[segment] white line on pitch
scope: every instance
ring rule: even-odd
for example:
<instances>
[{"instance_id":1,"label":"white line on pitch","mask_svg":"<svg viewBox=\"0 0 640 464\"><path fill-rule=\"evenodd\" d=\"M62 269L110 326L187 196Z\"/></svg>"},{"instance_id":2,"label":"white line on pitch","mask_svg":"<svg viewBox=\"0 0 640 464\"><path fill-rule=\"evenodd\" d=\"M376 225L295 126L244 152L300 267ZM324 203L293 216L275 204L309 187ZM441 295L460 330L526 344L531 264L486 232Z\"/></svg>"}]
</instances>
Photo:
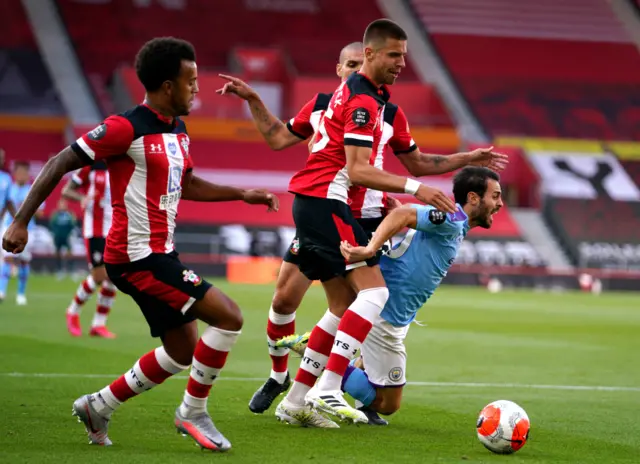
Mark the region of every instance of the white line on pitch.
<instances>
[{"instance_id":1,"label":"white line on pitch","mask_svg":"<svg viewBox=\"0 0 640 464\"><path fill-rule=\"evenodd\" d=\"M596 386L574 385L556 385L534 384L498 383L449 382L429 382L411 381L406 384L410 386L433 387L476 388L509 388L553 390L588 391L634 392L640 392L640 387L616 386ZM92 374L70 373L33 373L11 372L0 372L1 377L66 378L83 378L92 379L115 378L119 376L115 374ZM261 382L265 378L233 377L225 377L223 376L218 379L224 381L247 382ZM189 377L182 375L170 377L170 379L186 379Z\"/></svg>"}]
</instances>

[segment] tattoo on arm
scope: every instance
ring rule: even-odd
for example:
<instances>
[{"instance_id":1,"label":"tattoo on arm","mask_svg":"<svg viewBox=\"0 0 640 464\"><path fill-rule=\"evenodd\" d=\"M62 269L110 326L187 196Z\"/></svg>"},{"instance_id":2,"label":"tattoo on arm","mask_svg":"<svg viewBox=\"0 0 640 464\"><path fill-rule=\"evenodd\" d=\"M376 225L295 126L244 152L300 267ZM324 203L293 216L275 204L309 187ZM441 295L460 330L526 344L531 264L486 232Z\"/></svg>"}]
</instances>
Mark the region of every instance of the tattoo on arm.
<instances>
[{"instance_id":1,"label":"tattoo on arm","mask_svg":"<svg viewBox=\"0 0 640 464\"><path fill-rule=\"evenodd\" d=\"M434 166L439 167L441 164L446 163L447 160L445 156L439 155L430 155L432 156L427 155L425 157L427 161L431 161L434 165Z\"/></svg>"},{"instance_id":2,"label":"tattoo on arm","mask_svg":"<svg viewBox=\"0 0 640 464\"><path fill-rule=\"evenodd\" d=\"M269 141L277 132L282 127L284 127L284 123L270 113L262 101L258 99L250 101L249 105L251 112L258 129L266 140Z\"/></svg>"}]
</instances>

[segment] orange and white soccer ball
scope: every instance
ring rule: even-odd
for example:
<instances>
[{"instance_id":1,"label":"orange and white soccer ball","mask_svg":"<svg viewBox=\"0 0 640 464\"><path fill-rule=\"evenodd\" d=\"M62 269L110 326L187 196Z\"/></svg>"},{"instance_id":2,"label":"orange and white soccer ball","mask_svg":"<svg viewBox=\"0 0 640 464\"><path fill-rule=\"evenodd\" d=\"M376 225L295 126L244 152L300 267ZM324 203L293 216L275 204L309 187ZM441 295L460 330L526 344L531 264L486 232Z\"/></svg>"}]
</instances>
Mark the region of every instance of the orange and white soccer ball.
<instances>
[{"instance_id":1,"label":"orange and white soccer ball","mask_svg":"<svg viewBox=\"0 0 640 464\"><path fill-rule=\"evenodd\" d=\"M480 413L477 423L477 434L480 441L486 448L495 453L500 454L510 454L516 452L524 446L528 439L530 427L530 422L527 413L520 406L513 402L506 400L499 400L486 405Z\"/></svg>"}]
</instances>

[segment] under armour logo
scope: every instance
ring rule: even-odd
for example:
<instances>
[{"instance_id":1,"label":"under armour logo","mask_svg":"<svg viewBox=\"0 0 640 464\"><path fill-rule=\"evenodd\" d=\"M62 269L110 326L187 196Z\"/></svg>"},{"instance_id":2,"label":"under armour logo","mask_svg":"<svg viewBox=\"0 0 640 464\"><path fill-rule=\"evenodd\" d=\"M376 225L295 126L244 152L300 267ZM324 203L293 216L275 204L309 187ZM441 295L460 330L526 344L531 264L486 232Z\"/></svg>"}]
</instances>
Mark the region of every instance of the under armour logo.
<instances>
[{"instance_id":1,"label":"under armour logo","mask_svg":"<svg viewBox=\"0 0 640 464\"><path fill-rule=\"evenodd\" d=\"M161 144L150 144L150 149L151 153L160 153L163 151L162 148Z\"/></svg>"}]
</instances>

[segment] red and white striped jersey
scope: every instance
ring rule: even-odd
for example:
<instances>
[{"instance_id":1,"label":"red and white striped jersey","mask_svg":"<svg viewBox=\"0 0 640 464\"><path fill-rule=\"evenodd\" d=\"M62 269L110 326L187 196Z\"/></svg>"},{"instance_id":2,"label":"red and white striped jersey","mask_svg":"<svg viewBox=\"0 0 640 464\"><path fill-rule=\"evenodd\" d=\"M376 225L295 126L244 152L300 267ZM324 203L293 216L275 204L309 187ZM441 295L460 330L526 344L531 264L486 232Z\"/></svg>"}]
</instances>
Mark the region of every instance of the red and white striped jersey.
<instances>
[{"instance_id":1,"label":"red and white striped jersey","mask_svg":"<svg viewBox=\"0 0 640 464\"><path fill-rule=\"evenodd\" d=\"M84 193L88 200L84 209L83 222L83 238L103 238L107 237L112 221L112 210L109 177L106 164L102 162L97 162L92 165L86 166L77 172L72 176L72 180Z\"/></svg>"},{"instance_id":2,"label":"red and white striped jersey","mask_svg":"<svg viewBox=\"0 0 640 464\"><path fill-rule=\"evenodd\" d=\"M388 144L396 155L409 153L418 148L410 134L408 122L402 109L395 104L387 102L384 107L382 135L376 149L372 151L371 163L379 169L383 169L385 148ZM319 93L303 106L296 116L287 123L288 129L295 135L303 139L310 137L318 131L321 118L326 110L331 99L332 95ZM348 201L355 218L379 218L385 214L387 193L360 186L353 185L349 188Z\"/></svg>"},{"instance_id":3,"label":"red and white striped jersey","mask_svg":"<svg viewBox=\"0 0 640 464\"><path fill-rule=\"evenodd\" d=\"M351 184L346 167L345 145L357 146L373 148L378 145L382 136L382 122L383 108L389 98L389 93L385 85L379 88L365 76L359 73L354 73L336 89L326 111L321 119L317 134L305 167L293 176L288 189L292 193L322 198L333 199L348 203L348 191Z\"/></svg>"},{"instance_id":4,"label":"red and white striped jersey","mask_svg":"<svg viewBox=\"0 0 640 464\"><path fill-rule=\"evenodd\" d=\"M107 118L102 124L78 139L71 147L77 153L94 161L105 160L110 178L113 222L106 241L104 261L110 264L117 264L138 261L154 253L171 253L174 249L173 237L178 206L181 197L184 175L194 167L189 151L189 140L184 122L178 118L171 120L157 113L145 105L138 105L127 112Z\"/></svg>"}]
</instances>

